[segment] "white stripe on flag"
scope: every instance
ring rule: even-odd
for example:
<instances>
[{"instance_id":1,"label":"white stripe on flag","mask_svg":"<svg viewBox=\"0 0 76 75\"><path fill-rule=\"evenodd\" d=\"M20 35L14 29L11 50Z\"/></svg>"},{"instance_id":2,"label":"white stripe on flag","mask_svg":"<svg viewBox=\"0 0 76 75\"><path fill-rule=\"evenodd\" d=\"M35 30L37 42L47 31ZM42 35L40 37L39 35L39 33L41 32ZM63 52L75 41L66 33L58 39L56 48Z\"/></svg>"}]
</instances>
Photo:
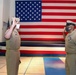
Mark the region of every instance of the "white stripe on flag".
<instances>
[{"instance_id":1,"label":"white stripe on flag","mask_svg":"<svg viewBox=\"0 0 76 75\"><path fill-rule=\"evenodd\" d=\"M22 22L19 24L24 25L56 25L63 26L67 23L63 22Z\"/></svg>"},{"instance_id":2,"label":"white stripe on flag","mask_svg":"<svg viewBox=\"0 0 76 75\"><path fill-rule=\"evenodd\" d=\"M50 12L51 14L51 12L58 13L76 13L76 10L71 9L73 10L67 9L43 9L42 12L48 12L46 13Z\"/></svg>"},{"instance_id":3,"label":"white stripe on flag","mask_svg":"<svg viewBox=\"0 0 76 75\"><path fill-rule=\"evenodd\" d=\"M21 27L20 32L63 32L63 29L50 28L49 29L47 28L22 28Z\"/></svg>"},{"instance_id":4,"label":"white stripe on flag","mask_svg":"<svg viewBox=\"0 0 76 75\"><path fill-rule=\"evenodd\" d=\"M22 38L63 38L63 36L61 35L21 35Z\"/></svg>"},{"instance_id":5,"label":"white stripe on flag","mask_svg":"<svg viewBox=\"0 0 76 75\"><path fill-rule=\"evenodd\" d=\"M71 7L75 7L76 5L76 3L42 3L42 6L61 6L68 7L66 6Z\"/></svg>"},{"instance_id":6,"label":"white stripe on flag","mask_svg":"<svg viewBox=\"0 0 76 75\"><path fill-rule=\"evenodd\" d=\"M36 51L65 51L65 47L32 47L28 46L30 47L24 46L26 47L21 46L20 49L20 50L24 50L33 51L31 50ZM0 49L2 50L6 50L6 47L4 46L3 45Z\"/></svg>"},{"instance_id":7,"label":"white stripe on flag","mask_svg":"<svg viewBox=\"0 0 76 75\"><path fill-rule=\"evenodd\" d=\"M49 16L46 15L41 17L44 19L76 19L76 16L51 16L47 15Z\"/></svg>"}]
</instances>

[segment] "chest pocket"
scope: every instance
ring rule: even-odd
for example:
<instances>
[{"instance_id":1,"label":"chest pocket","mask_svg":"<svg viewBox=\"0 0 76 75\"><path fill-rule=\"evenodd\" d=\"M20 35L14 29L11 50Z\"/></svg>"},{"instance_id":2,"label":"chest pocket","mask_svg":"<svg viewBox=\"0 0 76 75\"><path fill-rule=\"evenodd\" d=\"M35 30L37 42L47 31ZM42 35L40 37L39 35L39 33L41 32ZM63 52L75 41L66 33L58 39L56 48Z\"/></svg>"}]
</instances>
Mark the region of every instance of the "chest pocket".
<instances>
[{"instance_id":1,"label":"chest pocket","mask_svg":"<svg viewBox=\"0 0 76 75\"><path fill-rule=\"evenodd\" d=\"M70 35L69 37L68 35L68 42L74 45L76 45L76 44Z\"/></svg>"},{"instance_id":2,"label":"chest pocket","mask_svg":"<svg viewBox=\"0 0 76 75\"><path fill-rule=\"evenodd\" d=\"M71 42L72 40L71 36L68 36L68 42Z\"/></svg>"}]
</instances>

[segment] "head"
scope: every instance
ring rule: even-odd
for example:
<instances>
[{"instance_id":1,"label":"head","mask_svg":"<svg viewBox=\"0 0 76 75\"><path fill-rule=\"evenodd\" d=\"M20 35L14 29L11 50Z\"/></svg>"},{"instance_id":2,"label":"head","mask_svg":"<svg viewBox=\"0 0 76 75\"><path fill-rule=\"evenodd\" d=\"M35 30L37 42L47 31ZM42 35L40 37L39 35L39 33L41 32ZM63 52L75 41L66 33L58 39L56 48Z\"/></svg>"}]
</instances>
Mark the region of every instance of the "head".
<instances>
[{"instance_id":1,"label":"head","mask_svg":"<svg viewBox=\"0 0 76 75\"><path fill-rule=\"evenodd\" d=\"M72 32L75 28L75 23L71 22L67 22L66 25L66 31L68 32Z\"/></svg>"}]
</instances>

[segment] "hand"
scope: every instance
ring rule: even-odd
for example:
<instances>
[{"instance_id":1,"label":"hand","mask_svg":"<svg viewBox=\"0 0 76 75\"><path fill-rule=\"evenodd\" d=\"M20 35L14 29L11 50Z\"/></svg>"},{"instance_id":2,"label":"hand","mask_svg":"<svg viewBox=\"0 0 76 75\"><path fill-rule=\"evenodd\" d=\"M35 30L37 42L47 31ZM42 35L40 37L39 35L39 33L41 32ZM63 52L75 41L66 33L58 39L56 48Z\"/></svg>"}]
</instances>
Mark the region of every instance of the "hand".
<instances>
[{"instance_id":1,"label":"hand","mask_svg":"<svg viewBox=\"0 0 76 75\"><path fill-rule=\"evenodd\" d=\"M65 39L66 35L66 27L64 27L63 36Z\"/></svg>"},{"instance_id":2,"label":"hand","mask_svg":"<svg viewBox=\"0 0 76 75\"><path fill-rule=\"evenodd\" d=\"M17 24L16 18L14 17L12 18L13 22L13 25L16 26Z\"/></svg>"},{"instance_id":3,"label":"hand","mask_svg":"<svg viewBox=\"0 0 76 75\"><path fill-rule=\"evenodd\" d=\"M16 22L19 23L20 22L20 18L16 18Z\"/></svg>"},{"instance_id":4,"label":"hand","mask_svg":"<svg viewBox=\"0 0 76 75\"><path fill-rule=\"evenodd\" d=\"M64 32L66 32L66 27L64 27Z\"/></svg>"}]
</instances>

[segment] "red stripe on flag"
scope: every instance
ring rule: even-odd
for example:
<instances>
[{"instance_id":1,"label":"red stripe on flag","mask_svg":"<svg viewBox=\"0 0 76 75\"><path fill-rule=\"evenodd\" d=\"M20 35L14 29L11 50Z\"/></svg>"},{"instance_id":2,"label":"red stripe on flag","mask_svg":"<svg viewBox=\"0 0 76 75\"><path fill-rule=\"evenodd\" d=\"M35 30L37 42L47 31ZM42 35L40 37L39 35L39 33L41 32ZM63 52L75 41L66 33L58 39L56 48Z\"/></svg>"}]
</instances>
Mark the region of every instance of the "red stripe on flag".
<instances>
[{"instance_id":1,"label":"red stripe on flag","mask_svg":"<svg viewBox=\"0 0 76 75\"><path fill-rule=\"evenodd\" d=\"M63 35L63 33L61 32L19 32L20 35Z\"/></svg>"},{"instance_id":2,"label":"red stripe on flag","mask_svg":"<svg viewBox=\"0 0 76 75\"><path fill-rule=\"evenodd\" d=\"M65 16L76 16L76 13L68 13L70 12L67 13L63 12L61 13L57 12L59 13L54 12L50 13L51 12L46 13L48 12L42 12L42 15L52 15L56 16L54 15L58 16L56 15L62 16L60 15Z\"/></svg>"},{"instance_id":3,"label":"red stripe on flag","mask_svg":"<svg viewBox=\"0 0 76 75\"><path fill-rule=\"evenodd\" d=\"M73 9L71 10L76 9L76 7L66 6L42 6L42 9Z\"/></svg>"},{"instance_id":4,"label":"red stripe on flag","mask_svg":"<svg viewBox=\"0 0 76 75\"><path fill-rule=\"evenodd\" d=\"M64 28L64 26L54 25L22 25L20 26L21 30L23 28Z\"/></svg>"},{"instance_id":5,"label":"red stripe on flag","mask_svg":"<svg viewBox=\"0 0 76 75\"><path fill-rule=\"evenodd\" d=\"M47 51L43 51L31 50L33 51L29 50L20 50L20 53L23 54L66 54L66 52L64 51L51 51L45 50ZM7 51L5 50L0 50L0 53L5 53Z\"/></svg>"},{"instance_id":6,"label":"red stripe on flag","mask_svg":"<svg viewBox=\"0 0 76 75\"><path fill-rule=\"evenodd\" d=\"M66 54L66 52L64 51L30 51L26 50L26 51L23 50L19 51L23 54Z\"/></svg>"},{"instance_id":7,"label":"red stripe on flag","mask_svg":"<svg viewBox=\"0 0 76 75\"><path fill-rule=\"evenodd\" d=\"M42 0L43 3L76 3L76 0Z\"/></svg>"},{"instance_id":8,"label":"red stripe on flag","mask_svg":"<svg viewBox=\"0 0 76 75\"><path fill-rule=\"evenodd\" d=\"M65 21L70 20L76 22L76 20L72 19L42 19L42 22L67 22Z\"/></svg>"}]
</instances>

